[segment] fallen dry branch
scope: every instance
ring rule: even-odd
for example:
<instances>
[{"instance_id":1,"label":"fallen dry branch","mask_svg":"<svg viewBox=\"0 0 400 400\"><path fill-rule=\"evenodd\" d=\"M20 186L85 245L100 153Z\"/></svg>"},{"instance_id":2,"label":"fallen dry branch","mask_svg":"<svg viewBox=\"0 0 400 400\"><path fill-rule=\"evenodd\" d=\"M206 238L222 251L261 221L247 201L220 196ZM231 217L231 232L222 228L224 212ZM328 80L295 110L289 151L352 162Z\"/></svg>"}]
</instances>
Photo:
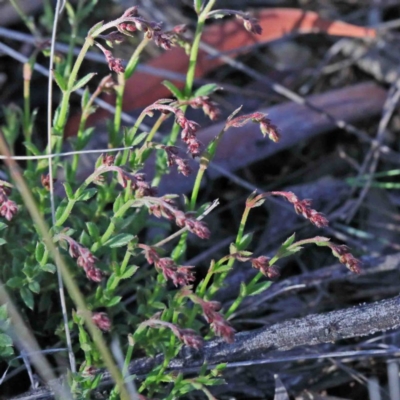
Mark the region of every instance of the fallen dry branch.
<instances>
[{"instance_id":1,"label":"fallen dry branch","mask_svg":"<svg viewBox=\"0 0 400 400\"><path fill-rule=\"evenodd\" d=\"M254 331L237 333L233 344L228 344L219 339L207 342L202 350L196 351L187 347L183 348L178 357L171 361L169 369L180 371L187 371L200 368L205 362L211 367L221 363L230 363L255 359L268 359L272 360L276 357L282 357L285 351L306 346L313 346L325 343L335 342L340 339L355 338L393 329L400 328L400 296L391 299L321 314L310 315L304 318L293 319ZM157 365L164 361L161 355L151 359L147 358L135 360L130 366L129 373L139 378L147 374ZM20 400L37 399L45 400L54 398L53 394L47 388L40 388L15 398ZM393 262L392 256L376 258L375 262L377 266ZM102 384L107 385L111 383L109 374L105 371Z\"/></svg>"}]
</instances>

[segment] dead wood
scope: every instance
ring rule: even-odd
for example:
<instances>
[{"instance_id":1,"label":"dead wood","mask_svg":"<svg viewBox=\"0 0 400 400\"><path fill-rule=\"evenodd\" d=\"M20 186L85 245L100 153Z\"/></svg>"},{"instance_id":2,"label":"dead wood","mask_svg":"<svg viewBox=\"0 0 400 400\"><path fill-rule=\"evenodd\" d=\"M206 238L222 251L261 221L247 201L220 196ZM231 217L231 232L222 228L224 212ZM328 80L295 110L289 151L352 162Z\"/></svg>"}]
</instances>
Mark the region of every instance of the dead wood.
<instances>
[{"instance_id":1,"label":"dead wood","mask_svg":"<svg viewBox=\"0 0 400 400\"><path fill-rule=\"evenodd\" d=\"M203 349L198 351L185 347L181 351L177 358L170 362L169 369L178 371L187 372L200 368L205 362L211 367L221 363L232 363L240 361L267 359L273 362L274 358L284 356L286 352L295 348L300 359L302 353L307 354L310 347L326 343L333 343L338 340L350 338L356 338L400 327L400 296L389 299L331 312L311 315L303 318L292 319L256 330L236 334L234 344L228 344L219 339L212 340L206 343ZM131 363L129 373L140 378L144 376L163 361L163 357L160 355L154 358L138 359ZM370 267L383 270L398 266L400 254L369 260ZM53 394L47 389L41 388L15 398L20 400L37 399L45 400L54 398ZM111 384L110 375L105 371L103 378L103 385ZM337 271L339 275L344 271ZM326 274L326 269L322 275Z\"/></svg>"}]
</instances>

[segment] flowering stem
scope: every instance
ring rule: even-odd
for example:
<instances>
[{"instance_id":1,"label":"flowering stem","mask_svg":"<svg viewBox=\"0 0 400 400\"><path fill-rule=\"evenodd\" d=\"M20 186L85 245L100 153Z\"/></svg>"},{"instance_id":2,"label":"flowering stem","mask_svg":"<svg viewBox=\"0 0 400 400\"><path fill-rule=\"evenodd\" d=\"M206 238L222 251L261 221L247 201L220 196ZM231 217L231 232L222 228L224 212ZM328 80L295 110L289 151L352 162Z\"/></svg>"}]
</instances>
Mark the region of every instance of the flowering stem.
<instances>
[{"instance_id":1,"label":"flowering stem","mask_svg":"<svg viewBox=\"0 0 400 400\"><path fill-rule=\"evenodd\" d=\"M130 131L126 141L125 146L131 146L138 129L146 116L146 113L142 111L142 112L137 119L135 124ZM131 149L126 149L128 150L124 150L121 161L121 165L125 165L127 163Z\"/></svg>"},{"instance_id":2,"label":"flowering stem","mask_svg":"<svg viewBox=\"0 0 400 400\"><path fill-rule=\"evenodd\" d=\"M151 142L153 139L158 130L162 124L168 117L167 115L163 114L162 113L154 124L151 130L146 138L146 142ZM145 161L144 159L143 161Z\"/></svg>"},{"instance_id":3,"label":"flowering stem","mask_svg":"<svg viewBox=\"0 0 400 400\"><path fill-rule=\"evenodd\" d=\"M197 24L193 42L191 48L189 59L189 66L186 77L186 81L184 90L184 94L187 99L191 96L193 84L194 80L197 61L201 37L208 14L214 6L216 0L210 0L205 8L201 12L198 18L198 22Z\"/></svg>"},{"instance_id":4,"label":"flowering stem","mask_svg":"<svg viewBox=\"0 0 400 400\"><path fill-rule=\"evenodd\" d=\"M73 68L70 74L67 85L67 89L63 93L59 114L57 120L55 121L53 134L57 139L56 143L51 144L56 146L56 151L58 154L61 150L62 138L63 130L67 121L68 112L69 108L69 102L73 87L76 81L78 74L80 68L87 52L93 43L93 39L89 36L85 41L76 60Z\"/></svg>"},{"instance_id":5,"label":"flowering stem","mask_svg":"<svg viewBox=\"0 0 400 400\"><path fill-rule=\"evenodd\" d=\"M152 151L149 147L150 143L154 137L162 123L169 117L165 114L161 114L151 129L146 138L145 141L141 147L137 152L137 159L133 160L135 164L142 164L147 160L150 155ZM134 167L133 165L130 166Z\"/></svg>"},{"instance_id":6,"label":"flowering stem","mask_svg":"<svg viewBox=\"0 0 400 400\"><path fill-rule=\"evenodd\" d=\"M190 205L192 210L195 208L197 199L201 184L202 179L206 170L213 159L216 153L219 143L227 129L226 125L211 142L201 156L200 167L196 177L196 179L192 193L191 201Z\"/></svg>"},{"instance_id":7,"label":"flowering stem","mask_svg":"<svg viewBox=\"0 0 400 400\"><path fill-rule=\"evenodd\" d=\"M206 292L206 290L213 274L214 274L215 266L219 266L220 263L215 263L214 259L213 261L212 259L210 267L208 270L205 278L201 284L198 290L197 291L197 295L198 293L199 297L203 298Z\"/></svg>"},{"instance_id":8,"label":"flowering stem","mask_svg":"<svg viewBox=\"0 0 400 400\"><path fill-rule=\"evenodd\" d=\"M123 98L126 81L125 74L118 74L118 85L115 86L116 97L115 104L114 119L112 128L110 134L109 142L111 147L117 147L117 142L118 134L120 130L122 114L123 102Z\"/></svg>"},{"instance_id":9,"label":"flowering stem","mask_svg":"<svg viewBox=\"0 0 400 400\"><path fill-rule=\"evenodd\" d=\"M132 75L136 69L139 61L139 57L141 53L149 42L149 40L146 35L145 35L140 43L136 48L129 61L125 70L125 72L118 75L118 84L115 89L116 91L116 100L114 116L114 121L110 137L110 143L112 147L118 147L118 134L120 130L122 118L123 103L123 99L125 90L126 82Z\"/></svg>"},{"instance_id":10,"label":"flowering stem","mask_svg":"<svg viewBox=\"0 0 400 400\"><path fill-rule=\"evenodd\" d=\"M191 211L195 209L197 201L198 195L203 177L206 170L201 164L200 167L197 173L195 181L192 192L189 209Z\"/></svg>"},{"instance_id":11,"label":"flowering stem","mask_svg":"<svg viewBox=\"0 0 400 400\"><path fill-rule=\"evenodd\" d=\"M88 185L94 181L96 177L100 175L101 174L97 172L99 171L95 171L86 179L76 191L74 197L68 201L68 202L61 216L56 220L55 225L56 226L62 226L65 222L69 216L71 212L79 197L87 187Z\"/></svg>"},{"instance_id":12,"label":"flowering stem","mask_svg":"<svg viewBox=\"0 0 400 400\"><path fill-rule=\"evenodd\" d=\"M210 296L212 296L219 289L221 285L224 281L227 275L229 270L233 267L235 260L232 256L227 263L229 267L228 271L221 273L218 277L213 283L209 290ZM238 249L242 240L246 224L249 214L251 207L246 206L243 213L240 224L237 236L235 240L235 245Z\"/></svg>"},{"instance_id":13,"label":"flowering stem","mask_svg":"<svg viewBox=\"0 0 400 400\"><path fill-rule=\"evenodd\" d=\"M115 229L115 224L112 222L110 222L108 227L105 232L102 236L99 241L93 244L90 250L94 253L95 252L108 240L113 233ZM119 208L119 209L114 215L113 220L117 218L122 218L125 213L137 200L135 199L131 199Z\"/></svg>"},{"instance_id":14,"label":"flowering stem","mask_svg":"<svg viewBox=\"0 0 400 400\"><path fill-rule=\"evenodd\" d=\"M191 97L194 80L199 49L201 38L205 23L208 14L211 10L215 3L215 0L211 0L198 16L198 20L194 37L190 52L189 59L189 63L184 90L184 96L187 100ZM175 123L172 130L169 141L168 140L168 145L173 145L176 143L179 133L180 129L179 125ZM184 115L187 108L187 104L181 108ZM154 183L158 183L161 178L160 176L157 176L157 181ZM197 4L196 10L200 10Z\"/></svg>"}]
</instances>

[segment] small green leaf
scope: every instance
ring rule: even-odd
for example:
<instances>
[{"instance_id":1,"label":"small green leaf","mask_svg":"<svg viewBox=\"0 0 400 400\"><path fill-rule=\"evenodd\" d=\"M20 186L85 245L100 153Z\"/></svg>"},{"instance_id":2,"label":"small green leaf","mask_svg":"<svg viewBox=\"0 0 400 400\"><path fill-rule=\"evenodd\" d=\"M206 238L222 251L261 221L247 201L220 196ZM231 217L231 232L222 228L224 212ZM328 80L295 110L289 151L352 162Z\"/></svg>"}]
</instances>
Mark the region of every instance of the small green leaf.
<instances>
[{"instance_id":1,"label":"small green leaf","mask_svg":"<svg viewBox=\"0 0 400 400\"><path fill-rule=\"evenodd\" d=\"M86 201L90 199L92 197L97 193L97 189L95 188L89 188L91 189L87 189L77 197L76 201Z\"/></svg>"},{"instance_id":2,"label":"small green leaf","mask_svg":"<svg viewBox=\"0 0 400 400\"><path fill-rule=\"evenodd\" d=\"M67 199L63 199L61 203L59 205L56 210L56 215L55 213L56 220L59 220L63 214L66 208L67 204Z\"/></svg>"},{"instance_id":3,"label":"small green leaf","mask_svg":"<svg viewBox=\"0 0 400 400\"><path fill-rule=\"evenodd\" d=\"M90 73L88 74L79 80L74 85L71 90L71 92L73 92L86 85L97 73Z\"/></svg>"},{"instance_id":4,"label":"small green leaf","mask_svg":"<svg viewBox=\"0 0 400 400\"><path fill-rule=\"evenodd\" d=\"M32 292L28 289L24 287L20 290L21 297L24 302L28 308L30 308L32 311L34 307L34 300Z\"/></svg>"},{"instance_id":5,"label":"small green leaf","mask_svg":"<svg viewBox=\"0 0 400 400\"><path fill-rule=\"evenodd\" d=\"M277 259L281 259L287 257L288 257L302 250L303 247L299 246L298 247L294 247L289 249L282 247L278 250L275 256Z\"/></svg>"},{"instance_id":6,"label":"small green leaf","mask_svg":"<svg viewBox=\"0 0 400 400\"><path fill-rule=\"evenodd\" d=\"M84 230L83 229L79 237L79 243L85 247L90 247L92 241L90 237L86 231Z\"/></svg>"},{"instance_id":7,"label":"small green leaf","mask_svg":"<svg viewBox=\"0 0 400 400\"><path fill-rule=\"evenodd\" d=\"M115 231L117 231L121 230L125 223L125 220L123 218L119 217L113 217L112 216L111 221L115 226Z\"/></svg>"},{"instance_id":8,"label":"small green leaf","mask_svg":"<svg viewBox=\"0 0 400 400\"><path fill-rule=\"evenodd\" d=\"M235 243L232 242L229 247L229 254L236 254L238 251L238 249Z\"/></svg>"},{"instance_id":9,"label":"small green leaf","mask_svg":"<svg viewBox=\"0 0 400 400\"><path fill-rule=\"evenodd\" d=\"M252 290L248 294L249 296L253 296L263 292L269 288L271 286L272 282L270 281L265 281L267 282L262 282L257 284L253 286Z\"/></svg>"},{"instance_id":10,"label":"small green leaf","mask_svg":"<svg viewBox=\"0 0 400 400\"><path fill-rule=\"evenodd\" d=\"M84 91L81 98L81 108L83 112L85 109L90 99L90 92L88 88L86 87L84 90Z\"/></svg>"},{"instance_id":11,"label":"small green leaf","mask_svg":"<svg viewBox=\"0 0 400 400\"><path fill-rule=\"evenodd\" d=\"M39 150L33 143L29 142L23 142L23 144L28 151L29 152L33 155L37 156L41 155L41 152Z\"/></svg>"},{"instance_id":12,"label":"small green leaf","mask_svg":"<svg viewBox=\"0 0 400 400\"><path fill-rule=\"evenodd\" d=\"M67 82L65 78L56 70L53 70L52 72L55 80L60 89L64 92L67 90Z\"/></svg>"},{"instance_id":13,"label":"small green leaf","mask_svg":"<svg viewBox=\"0 0 400 400\"><path fill-rule=\"evenodd\" d=\"M44 272L55 273L56 271L56 266L52 264L48 263L43 266L41 266L41 270L46 271Z\"/></svg>"},{"instance_id":14,"label":"small green leaf","mask_svg":"<svg viewBox=\"0 0 400 400\"><path fill-rule=\"evenodd\" d=\"M138 267L139 266L130 266L120 277L120 279L127 279L131 277L137 271Z\"/></svg>"},{"instance_id":15,"label":"small green leaf","mask_svg":"<svg viewBox=\"0 0 400 400\"><path fill-rule=\"evenodd\" d=\"M244 250L248 247L251 242L253 238L253 233L247 233L249 234L245 234L240 241L240 242L238 245L238 249L240 250Z\"/></svg>"},{"instance_id":16,"label":"small green leaf","mask_svg":"<svg viewBox=\"0 0 400 400\"><path fill-rule=\"evenodd\" d=\"M80 346L81 350L85 352L90 352L92 350L92 346L88 343L81 343Z\"/></svg>"},{"instance_id":17,"label":"small green leaf","mask_svg":"<svg viewBox=\"0 0 400 400\"><path fill-rule=\"evenodd\" d=\"M138 145L148 136L148 132L143 132L136 136L135 137L135 138L131 145L133 146L137 146Z\"/></svg>"},{"instance_id":18,"label":"small green leaf","mask_svg":"<svg viewBox=\"0 0 400 400\"><path fill-rule=\"evenodd\" d=\"M56 109L54 113L53 122L53 135L55 136L59 136L59 137L63 136L63 130L59 123L59 119L61 114L61 103ZM70 105L68 103L66 115L68 116L69 112ZM46 162L47 162L47 160L43 160Z\"/></svg>"},{"instance_id":19,"label":"small green leaf","mask_svg":"<svg viewBox=\"0 0 400 400\"><path fill-rule=\"evenodd\" d=\"M206 96L207 96L212 93L219 89L221 89L222 88L215 84L206 84L197 89L194 93L193 97Z\"/></svg>"},{"instance_id":20,"label":"small green leaf","mask_svg":"<svg viewBox=\"0 0 400 400\"><path fill-rule=\"evenodd\" d=\"M8 317L7 308L7 304L2 304L4 305L0 306L0 321L3 321L7 319Z\"/></svg>"},{"instance_id":21,"label":"small green leaf","mask_svg":"<svg viewBox=\"0 0 400 400\"><path fill-rule=\"evenodd\" d=\"M89 30L88 35L89 36L91 36L94 32L95 34L95 31L102 27L104 23L104 21L101 21L97 23Z\"/></svg>"},{"instance_id":22,"label":"small green leaf","mask_svg":"<svg viewBox=\"0 0 400 400\"><path fill-rule=\"evenodd\" d=\"M248 290L246 285L243 281L240 285L240 294L239 292L240 297L244 298L245 297L248 295Z\"/></svg>"},{"instance_id":23,"label":"small green leaf","mask_svg":"<svg viewBox=\"0 0 400 400\"><path fill-rule=\"evenodd\" d=\"M165 304L161 302L157 301L155 301L151 303L151 306L156 309L165 310L167 308Z\"/></svg>"},{"instance_id":24,"label":"small green leaf","mask_svg":"<svg viewBox=\"0 0 400 400\"><path fill-rule=\"evenodd\" d=\"M103 378L103 374L101 373L100 373L95 376L95 377L90 383L90 389L92 389L93 390L98 388L102 378Z\"/></svg>"},{"instance_id":25,"label":"small green leaf","mask_svg":"<svg viewBox=\"0 0 400 400\"><path fill-rule=\"evenodd\" d=\"M13 344L11 337L3 333L0 333L0 347L11 347Z\"/></svg>"},{"instance_id":26,"label":"small green leaf","mask_svg":"<svg viewBox=\"0 0 400 400\"><path fill-rule=\"evenodd\" d=\"M0 246L6 244L7 242L5 239L1 238L0 239Z\"/></svg>"},{"instance_id":27,"label":"small green leaf","mask_svg":"<svg viewBox=\"0 0 400 400\"><path fill-rule=\"evenodd\" d=\"M107 282L107 291L109 291L111 292L115 290L118 285L119 281L119 277L116 276L114 272L109 278Z\"/></svg>"},{"instance_id":28,"label":"small green leaf","mask_svg":"<svg viewBox=\"0 0 400 400\"><path fill-rule=\"evenodd\" d=\"M104 245L104 246L108 246L112 248L121 247L127 245L133 238L134 240L134 235L130 234L125 234L121 233L123 234L118 234L113 237L107 241Z\"/></svg>"},{"instance_id":29,"label":"small green leaf","mask_svg":"<svg viewBox=\"0 0 400 400\"><path fill-rule=\"evenodd\" d=\"M162 83L163 85L167 87L167 88L178 100L182 100L184 96L180 89L176 87L173 83L167 80L164 80Z\"/></svg>"},{"instance_id":30,"label":"small green leaf","mask_svg":"<svg viewBox=\"0 0 400 400\"><path fill-rule=\"evenodd\" d=\"M220 363L222 364L218 364L215 368L215 370L220 371L222 371L226 369L227 365L227 363Z\"/></svg>"},{"instance_id":31,"label":"small green leaf","mask_svg":"<svg viewBox=\"0 0 400 400\"><path fill-rule=\"evenodd\" d=\"M32 281L28 286L31 291L37 294L40 292L40 286L38 282L36 281Z\"/></svg>"},{"instance_id":32,"label":"small green leaf","mask_svg":"<svg viewBox=\"0 0 400 400\"><path fill-rule=\"evenodd\" d=\"M7 224L6 224L2 222L0 222L0 231L5 230L3 229L7 228Z\"/></svg>"},{"instance_id":33,"label":"small green leaf","mask_svg":"<svg viewBox=\"0 0 400 400\"><path fill-rule=\"evenodd\" d=\"M43 257L45 253L45 246L42 242L38 242L36 245L35 252L35 257L39 264L42 262Z\"/></svg>"},{"instance_id":34,"label":"small green leaf","mask_svg":"<svg viewBox=\"0 0 400 400\"><path fill-rule=\"evenodd\" d=\"M132 75L135 71L139 62L139 57L131 57L128 62L126 66L125 65L125 70L124 75L126 80L128 80Z\"/></svg>"},{"instance_id":35,"label":"small green leaf","mask_svg":"<svg viewBox=\"0 0 400 400\"><path fill-rule=\"evenodd\" d=\"M78 135L76 141L76 150L80 150L84 149L91 138L93 133L94 133L95 128L93 127L89 127L82 132L78 132Z\"/></svg>"},{"instance_id":36,"label":"small green leaf","mask_svg":"<svg viewBox=\"0 0 400 400\"><path fill-rule=\"evenodd\" d=\"M3 347L1 348L0 349L0 359L2 358L6 358L10 357L14 355L14 351L12 347Z\"/></svg>"},{"instance_id":37,"label":"small green leaf","mask_svg":"<svg viewBox=\"0 0 400 400\"><path fill-rule=\"evenodd\" d=\"M214 268L214 273L221 273L229 271L233 268L232 267L228 265L221 265L221 266L216 268L215 270Z\"/></svg>"},{"instance_id":38,"label":"small green leaf","mask_svg":"<svg viewBox=\"0 0 400 400\"><path fill-rule=\"evenodd\" d=\"M92 222L87 222L86 224L88 231L89 234L96 242L100 236L100 232L97 224L96 224Z\"/></svg>"},{"instance_id":39,"label":"small green leaf","mask_svg":"<svg viewBox=\"0 0 400 400\"><path fill-rule=\"evenodd\" d=\"M13 277L6 281L7 286L8 286L13 289L22 287L24 283L24 279L20 277Z\"/></svg>"},{"instance_id":40,"label":"small green leaf","mask_svg":"<svg viewBox=\"0 0 400 400\"><path fill-rule=\"evenodd\" d=\"M116 305L121 302L122 297L120 296L115 296L109 300L105 302L105 306L107 307L111 307Z\"/></svg>"},{"instance_id":41,"label":"small green leaf","mask_svg":"<svg viewBox=\"0 0 400 400\"><path fill-rule=\"evenodd\" d=\"M293 233L290 237L286 239L284 243L283 242L282 247L288 247L294 242L295 238L295 233Z\"/></svg>"},{"instance_id":42,"label":"small green leaf","mask_svg":"<svg viewBox=\"0 0 400 400\"><path fill-rule=\"evenodd\" d=\"M123 206L124 202L123 196L120 193L115 200L113 206L113 211L114 213L118 212L119 209Z\"/></svg>"},{"instance_id":43,"label":"small green leaf","mask_svg":"<svg viewBox=\"0 0 400 400\"><path fill-rule=\"evenodd\" d=\"M68 182L64 182L63 185L65 189L65 194L66 192L67 197L69 200L73 200L74 198L74 194L73 190L71 186Z\"/></svg>"}]
</instances>

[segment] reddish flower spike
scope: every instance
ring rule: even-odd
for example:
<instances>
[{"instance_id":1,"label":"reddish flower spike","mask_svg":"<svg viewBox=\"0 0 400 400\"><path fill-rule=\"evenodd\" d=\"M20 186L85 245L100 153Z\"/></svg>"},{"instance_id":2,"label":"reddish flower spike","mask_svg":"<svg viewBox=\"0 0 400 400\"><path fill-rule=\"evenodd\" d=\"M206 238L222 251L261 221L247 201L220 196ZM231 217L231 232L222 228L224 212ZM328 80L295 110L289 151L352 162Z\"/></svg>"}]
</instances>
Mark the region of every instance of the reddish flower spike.
<instances>
[{"instance_id":1,"label":"reddish flower spike","mask_svg":"<svg viewBox=\"0 0 400 400\"><path fill-rule=\"evenodd\" d=\"M105 312L96 312L98 313L93 313L92 318L93 323L101 330L107 332L111 330L111 322L109 318Z\"/></svg>"}]
</instances>

